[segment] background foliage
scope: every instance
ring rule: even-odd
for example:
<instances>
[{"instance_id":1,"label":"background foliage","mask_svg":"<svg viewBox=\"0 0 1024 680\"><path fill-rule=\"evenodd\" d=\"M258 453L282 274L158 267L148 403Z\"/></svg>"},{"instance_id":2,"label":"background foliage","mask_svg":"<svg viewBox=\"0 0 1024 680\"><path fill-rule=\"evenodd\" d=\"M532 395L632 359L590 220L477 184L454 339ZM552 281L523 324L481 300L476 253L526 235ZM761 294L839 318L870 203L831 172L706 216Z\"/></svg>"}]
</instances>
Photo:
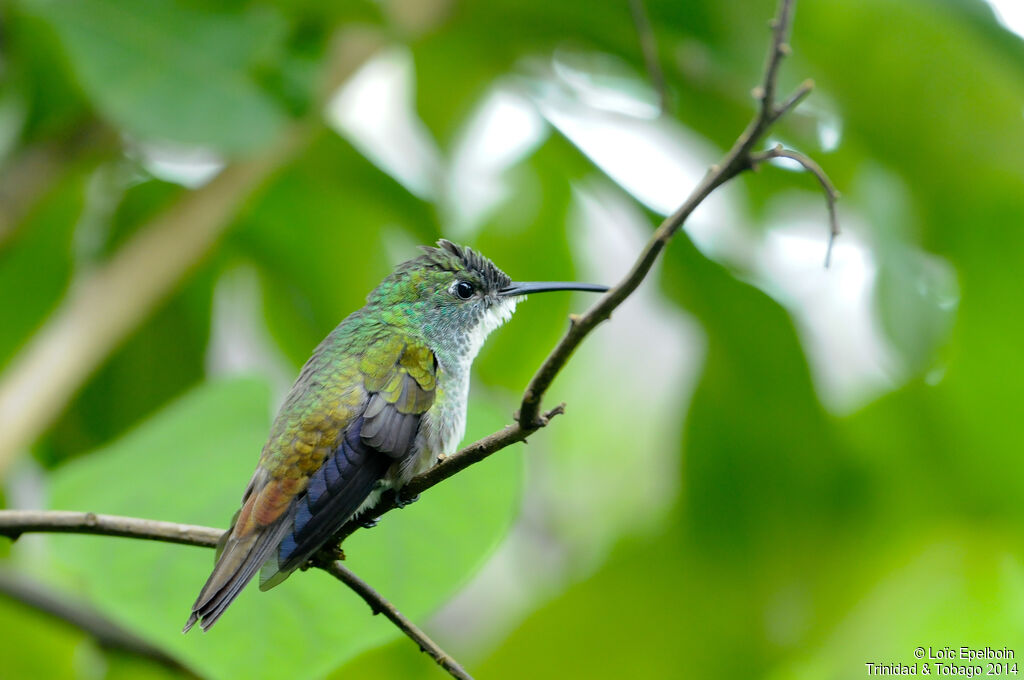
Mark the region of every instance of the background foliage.
<instances>
[{"instance_id":1,"label":"background foliage","mask_svg":"<svg viewBox=\"0 0 1024 680\"><path fill-rule=\"evenodd\" d=\"M832 270L824 271L825 213L813 178L768 167L726 189L671 245L658 275L582 348L550 393L569 413L530 440L455 478L346 544L351 566L481 677L862 677L865 661L912 663L916 645L1024 648L1024 460L1021 456L1024 312L1017 273L1024 269L1024 44L979 0L800 0L782 89L813 76L819 89L774 135L817 158L843 193L843 234ZM377 2L20 0L0 4L0 387L55 313L163 215L183 231L191 215L174 211L198 195L226 201L226 228L195 254L167 292L142 309L4 474L1 506L78 509L224 526L233 512L283 390L315 344L398 262L441 235L477 246L517 279L617 279L657 220L691 188L665 184L714 161L750 118L772 0L648 0L647 6L668 83L670 114L658 120L627 2L388 0ZM233 677L439 677L441 672L349 593L320 573L303 573L269 594L247 591L210 635L178 633L212 556L197 549L80 536L34 537L0 545L2 572L30 577L151 643L175 663L101 646L90 634L0 594L0 675L6 678ZM526 302L477 360L468 442L507 423L518 393L584 298L554 297ZM240 189L209 181L200 171L260 165L257 181ZM129 285L108 301L115 307L139 292Z\"/></svg>"}]
</instances>

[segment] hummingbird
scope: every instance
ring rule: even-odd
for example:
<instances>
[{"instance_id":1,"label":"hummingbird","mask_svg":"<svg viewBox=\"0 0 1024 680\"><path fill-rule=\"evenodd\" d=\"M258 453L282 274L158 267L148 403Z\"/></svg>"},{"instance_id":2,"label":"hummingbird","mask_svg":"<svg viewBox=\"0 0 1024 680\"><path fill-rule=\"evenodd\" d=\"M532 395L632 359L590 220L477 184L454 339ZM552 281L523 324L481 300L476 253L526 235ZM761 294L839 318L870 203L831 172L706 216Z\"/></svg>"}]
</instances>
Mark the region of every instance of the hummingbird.
<instances>
[{"instance_id":1,"label":"hummingbird","mask_svg":"<svg viewBox=\"0 0 1024 680\"><path fill-rule=\"evenodd\" d=\"M511 317L517 305L527 294L561 290L608 291L605 286L568 282L515 282L482 254L443 239L417 257L398 265L368 296L366 305L343 320L319 345L304 366L275 418L255 472L243 494L240 508L219 546L215 566L193 605L183 633L198 622L205 632L216 622L258 570L260 591L275 587L302 566L350 520L372 508L386 489L400 490L411 478L435 465L440 455L451 454L464 435L471 365L487 336Z\"/></svg>"}]
</instances>

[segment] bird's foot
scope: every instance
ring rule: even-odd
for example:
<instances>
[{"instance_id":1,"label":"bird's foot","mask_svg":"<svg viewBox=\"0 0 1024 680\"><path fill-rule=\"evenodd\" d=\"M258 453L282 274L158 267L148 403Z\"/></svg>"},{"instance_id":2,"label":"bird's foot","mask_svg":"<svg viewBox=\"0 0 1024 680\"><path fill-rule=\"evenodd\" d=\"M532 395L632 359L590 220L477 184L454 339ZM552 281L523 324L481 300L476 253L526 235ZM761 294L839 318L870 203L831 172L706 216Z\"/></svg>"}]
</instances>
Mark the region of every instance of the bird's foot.
<instances>
[{"instance_id":1,"label":"bird's foot","mask_svg":"<svg viewBox=\"0 0 1024 680\"><path fill-rule=\"evenodd\" d=\"M413 503L419 499L419 494L414 495L410 497L407 497L401 494L397 494L395 501L396 507L400 509L405 507Z\"/></svg>"},{"instance_id":2,"label":"bird's foot","mask_svg":"<svg viewBox=\"0 0 1024 680\"><path fill-rule=\"evenodd\" d=\"M305 564L300 567L300 570L304 571L314 567L323 566L335 561L343 561L347 558L340 544L329 544L320 548Z\"/></svg>"},{"instance_id":3,"label":"bird's foot","mask_svg":"<svg viewBox=\"0 0 1024 680\"><path fill-rule=\"evenodd\" d=\"M363 528L369 529L377 526L379 521L379 517L371 517L361 520L360 525Z\"/></svg>"}]
</instances>

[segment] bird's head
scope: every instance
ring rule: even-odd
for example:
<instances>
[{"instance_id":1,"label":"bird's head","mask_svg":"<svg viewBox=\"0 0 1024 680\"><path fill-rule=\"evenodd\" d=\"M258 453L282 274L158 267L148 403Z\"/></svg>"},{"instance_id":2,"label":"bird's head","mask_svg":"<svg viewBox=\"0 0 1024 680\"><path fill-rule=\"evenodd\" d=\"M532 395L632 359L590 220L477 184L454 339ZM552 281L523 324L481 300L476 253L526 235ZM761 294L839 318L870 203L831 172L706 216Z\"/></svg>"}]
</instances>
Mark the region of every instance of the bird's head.
<instances>
[{"instance_id":1,"label":"bird's head","mask_svg":"<svg viewBox=\"0 0 1024 680\"><path fill-rule=\"evenodd\" d=\"M368 297L368 305L377 309L385 322L406 328L422 336L433 349L442 349L450 355L471 359L475 356L487 335L511 317L517 303L528 294L560 290L607 291L605 286L567 282L514 282L489 259L467 247L442 239L436 247L423 247L423 255L400 264Z\"/></svg>"}]
</instances>

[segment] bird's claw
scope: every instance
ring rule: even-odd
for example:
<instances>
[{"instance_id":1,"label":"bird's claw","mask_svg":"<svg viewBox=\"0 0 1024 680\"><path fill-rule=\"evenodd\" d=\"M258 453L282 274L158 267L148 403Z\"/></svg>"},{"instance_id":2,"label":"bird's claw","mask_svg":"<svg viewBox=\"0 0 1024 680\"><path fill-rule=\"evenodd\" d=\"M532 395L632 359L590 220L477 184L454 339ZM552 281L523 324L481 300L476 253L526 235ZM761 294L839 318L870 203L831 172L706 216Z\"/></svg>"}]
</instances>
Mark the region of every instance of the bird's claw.
<instances>
[{"instance_id":1,"label":"bird's claw","mask_svg":"<svg viewBox=\"0 0 1024 680\"><path fill-rule=\"evenodd\" d=\"M419 499L419 494L408 497L398 494L395 500L395 504L397 508L401 509L413 503Z\"/></svg>"},{"instance_id":2,"label":"bird's claw","mask_svg":"<svg viewBox=\"0 0 1024 680\"><path fill-rule=\"evenodd\" d=\"M360 524L361 528L369 529L378 525L379 519L378 517L371 517L361 521Z\"/></svg>"},{"instance_id":3,"label":"bird's claw","mask_svg":"<svg viewBox=\"0 0 1024 680\"><path fill-rule=\"evenodd\" d=\"M336 544L328 544L319 549L307 562L300 567L300 571L305 571L311 568L325 565L335 561L344 561L346 558L344 551L340 545Z\"/></svg>"}]
</instances>

